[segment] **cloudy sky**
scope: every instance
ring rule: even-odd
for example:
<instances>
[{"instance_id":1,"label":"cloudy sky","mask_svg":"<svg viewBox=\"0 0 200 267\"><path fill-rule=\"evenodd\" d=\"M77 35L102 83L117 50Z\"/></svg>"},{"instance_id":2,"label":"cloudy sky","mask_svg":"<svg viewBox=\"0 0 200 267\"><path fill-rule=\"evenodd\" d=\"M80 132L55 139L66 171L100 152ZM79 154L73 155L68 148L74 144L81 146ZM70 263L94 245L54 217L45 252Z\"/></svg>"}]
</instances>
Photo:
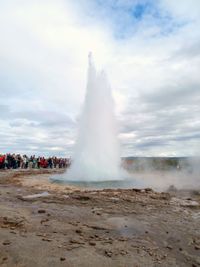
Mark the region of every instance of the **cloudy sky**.
<instances>
[{"instance_id":1,"label":"cloudy sky","mask_svg":"<svg viewBox=\"0 0 200 267\"><path fill-rule=\"evenodd\" d=\"M179 1L169 0L50 0L0 0L0 152L17 152L30 154L59 155L72 155L77 132L77 122L84 99L85 91L88 52L92 50L97 67L106 69L111 84L116 105L116 113L119 124L119 137L121 144L122 155L145 156L187 156L200 154L200 30L200 0L183 0Z\"/></svg>"}]
</instances>

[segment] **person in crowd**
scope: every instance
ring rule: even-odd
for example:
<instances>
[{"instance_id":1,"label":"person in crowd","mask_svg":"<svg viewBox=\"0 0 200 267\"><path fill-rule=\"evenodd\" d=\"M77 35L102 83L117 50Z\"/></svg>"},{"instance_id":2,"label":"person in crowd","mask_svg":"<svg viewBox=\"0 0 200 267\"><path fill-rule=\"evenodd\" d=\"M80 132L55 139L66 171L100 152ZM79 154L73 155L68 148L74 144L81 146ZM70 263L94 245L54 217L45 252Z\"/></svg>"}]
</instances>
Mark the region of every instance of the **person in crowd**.
<instances>
[{"instance_id":1,"label":"person in crowd","mask_svg":"<svg viewBox=\"0 0 200 267\"><path fill-rule=\"evenodd\" d=\"M46 158L41 156L37 157L33 155L29 157L27 155L23 155L12 153L14 154L8 153L6 154L0 153L0 168L1 170L8 169L28 169L36 168L34 169L47 168L51 168L49 169L58 168L67 168L70 166L71 162L70 158L66 158L50 157Z\"/></svg>"},{"instance_id":2,"label":"person in crowd","mask_svg":"<svg viewBox=\"0 0 200 267\"><path fill-rule=\"evenodd\" d=\"M5 165L5 155L0 154L0 169L4 169Z\"/></svg>"},{"instance_id":3,"label":"person in crowd","mask_svg":"<svg viewBox=\"0 0 200 267\"><path fill-rule=\"evenodd\" d=\"M49 168L53 168L53 161L51 157L49 157L47 161L48 161L48 166Z\"/></svg>"}]
</instances>

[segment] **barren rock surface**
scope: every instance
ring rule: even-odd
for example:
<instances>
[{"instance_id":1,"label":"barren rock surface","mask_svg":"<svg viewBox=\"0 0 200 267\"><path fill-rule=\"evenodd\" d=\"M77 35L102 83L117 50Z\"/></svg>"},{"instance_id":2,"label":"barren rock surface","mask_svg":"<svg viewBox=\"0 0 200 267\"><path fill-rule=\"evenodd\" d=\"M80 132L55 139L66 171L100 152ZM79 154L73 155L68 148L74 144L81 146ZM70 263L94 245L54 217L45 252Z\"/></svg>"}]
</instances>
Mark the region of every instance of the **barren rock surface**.
<instances>
[{"instance_id":1,"label":"barren rock surface","mask_svg":"<svg viewBox=\"0 0 200 267\"><path fill-rule=\"evenodd\" d=\"M150 189L129 189L85 190L67 186L50 184L47 178L52 174L51 170L39 170L37 171L6 171L0 172L0 267L25 267L62 266L101 267L105 266L116 267L170 266L191 267L200 266L200 191L179 192L157 193Z\"/></svg>"}]
</instances>

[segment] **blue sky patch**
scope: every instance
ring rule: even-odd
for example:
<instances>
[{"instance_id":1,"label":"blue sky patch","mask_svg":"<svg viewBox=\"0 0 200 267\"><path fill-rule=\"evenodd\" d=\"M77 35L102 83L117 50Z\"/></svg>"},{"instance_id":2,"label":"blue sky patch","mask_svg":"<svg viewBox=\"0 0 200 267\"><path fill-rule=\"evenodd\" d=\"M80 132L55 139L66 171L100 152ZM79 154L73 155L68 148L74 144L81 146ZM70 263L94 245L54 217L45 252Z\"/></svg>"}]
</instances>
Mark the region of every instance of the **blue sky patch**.
<instances>
[{"instance_id":1,"label":"blue sky patch","mask_svg":"<svg viewBox=\"0 0 200 267\"><path fill-rule=\"evenodd\" d=\"M132 12L133 16L137 19L141 19L146 10L147 6L146 4L137 4L134 8Z\"/></svg>"}]
</instances>

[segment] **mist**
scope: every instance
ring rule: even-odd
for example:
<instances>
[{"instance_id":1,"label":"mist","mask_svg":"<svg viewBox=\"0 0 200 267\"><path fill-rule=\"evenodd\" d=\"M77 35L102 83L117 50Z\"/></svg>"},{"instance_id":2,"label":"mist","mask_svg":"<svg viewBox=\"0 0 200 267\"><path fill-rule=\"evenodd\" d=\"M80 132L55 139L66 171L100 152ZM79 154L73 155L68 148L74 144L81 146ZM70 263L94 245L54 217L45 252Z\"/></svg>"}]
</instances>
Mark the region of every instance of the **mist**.
<instances>
[{"instance_id":1,"label":"mist","mask_svg":"<svg viewBox=\"0 0 200 267\"><path fill-rule=\"evenodd\" d=\"M200 188L200 157L190 157L188 158L185 157L181 158L138 158L125 160L124 166L128 171L131 176L137 181L140 181L144 187L150 187L158 191L167 191L172 185L174 189L181 190L188 190L190 189L195 190Z\"/></svg>"}]
</instances>

